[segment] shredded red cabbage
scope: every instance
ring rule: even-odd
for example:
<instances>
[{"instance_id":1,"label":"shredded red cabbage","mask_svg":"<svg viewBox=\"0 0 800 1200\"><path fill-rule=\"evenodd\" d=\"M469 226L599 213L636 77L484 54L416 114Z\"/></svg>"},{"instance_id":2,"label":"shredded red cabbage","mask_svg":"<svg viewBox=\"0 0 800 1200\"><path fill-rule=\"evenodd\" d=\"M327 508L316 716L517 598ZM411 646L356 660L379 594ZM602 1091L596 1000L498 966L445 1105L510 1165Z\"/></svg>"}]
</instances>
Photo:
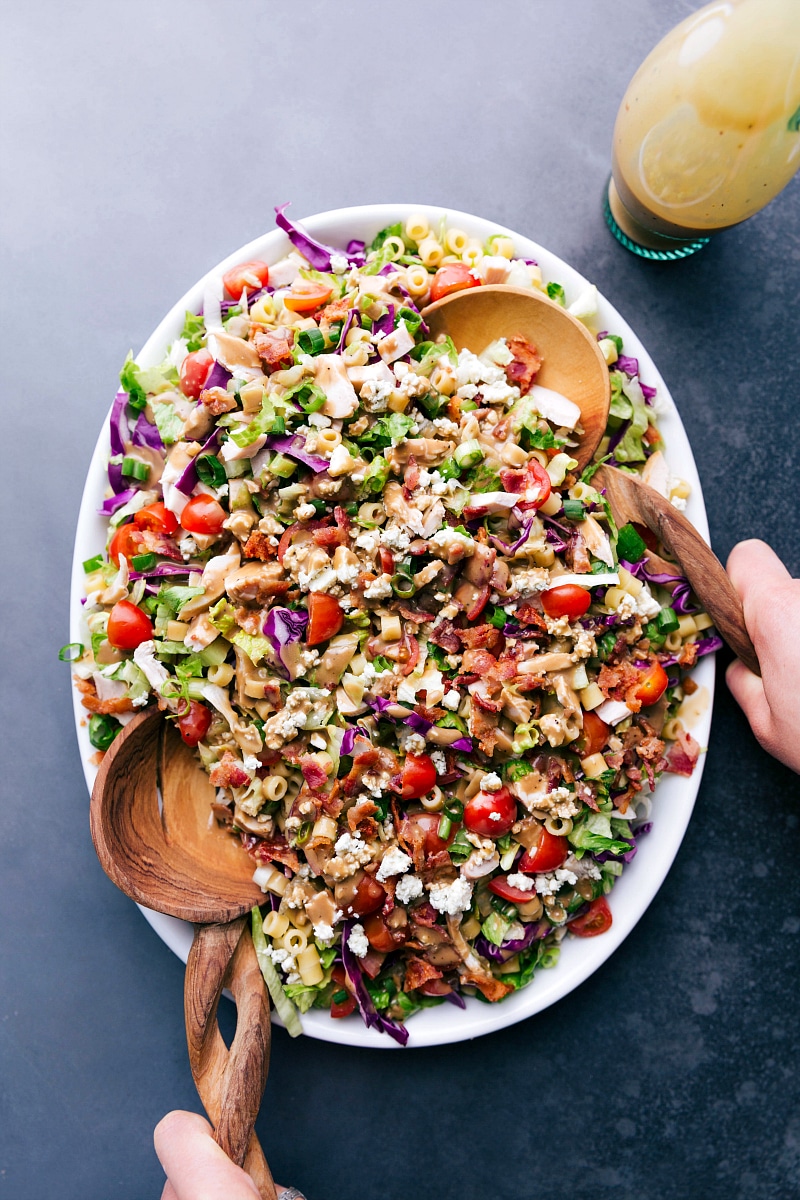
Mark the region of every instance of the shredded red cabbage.
<instances>
[{"instance_id":1,"label":"shredded red cabbage","mask_svg":"<svg viewBox=\"0 0 800 1200\"><path fill-rule=\"evenodd\" d=\"M178 491L187 496L191 496L194 489L198 483L197 464L198 459L207 453L214 452L218 447L221 439L222 429L216 428L203 445L198 453L186 467L174 485Z\"/></svg>"},{"instance_id":2,"label":"shredded red cabbage","mask_svg":"<svg viewBox=\"0 0 800 1200\"><path fill-rule=\"evenodd\" d=\"M204 390L207 390L216 387L226 388L228 382L232 377L232 373L222 364L215 361L203 386Z\"/></svg>"},{"instance_id":3,"label":"shredded red cabbage","mask_svg":"<svg viewBox=\"0 0 800 1200\"><path fill-rule=\"evenodd\" d=\"M164 450L164 445L157 426L146 418L144 413L140 413L133 431L131 440L134 445L145 446L157 450Z\"/></svg>"},{"instance_id":4,"label":"shredded red cabbage","mask_svg":"<svg viewBox=\"0 0 800 1200\"><path fill-rule=\"evenodd\" d=\"M630 377L638 376L639 372L639 363L636 357L620 354L614 366L618 369L625 372Z\"/></svg>"},{"instance_id":5,"label":"shredded red cabbage","mask_svg":"<svg viewBox=\"0 0 800 1200\"><path fill-rule=\"evenodd\" d=\"M646 402L651 403L657 394L657 389L640 382L640 386Z\"/></svg>"},{"instance_id":6,"label":"shredded red cabbage","mask_svg":"<svg viewBox=\"0 0 800 1200\"><path fill-rule=\"evenodd\" d=\"M321 243L309 235L301 226L290 221L285 215L285 209L290 206L290 201L275 208L276 224L284 230L292 243L316 270L331 271L331 258L334 254L346 257L348 261L362 266L365 260L364 243L349 241L346 252Z\"/></svg>"},{"instance_id":7,"label":"shredded red cabbage","mask_svg":"<svg viewBox=\"0 0 800 1200\"><path fill-rule=\"evenodd\" d=\"M343 326L342 331L336 349L337 354L343 353L346 343L346 338L353 324L357 324L361 327L361 315L359 310L355 306L350 310Z\"/></svg>"},{"instance_id":8,"label":"shredded red cabbage","mask_svg":"<svg viewBox=\"0 0 800 1200\"><path fill-rule=\"evenodd\" d=\"M306 452L304 438L299 435L271 435L267 440L266 445L289 457L293 458L307 466L316 474L327 471L330 461L322 457Z\"/></svg>"},{"instance_id":9,"label":"shredded red cabbage","mask_svg":"<svg viewBox=\"0 0 800 1200\"><path fill-rule=\"evenodd\" d=\"M462 737L449 744L448 748L455 751L466 753L471 753L473 749L472 739L468 737Z\"/></svg>"},{"instance_id":10,"label":"shredded red cabbage","mask_svg":"<svg viewBox=\"0 0 800 1200\"><path fill-rule=\"evenodd\" d=\"M636 577L650 583L668 587L673 584L676 586L670 588L671 592L672 606L675 611L683 615L698 612L697 606L693 606L691 598L692 594L690 583L685 575L651 571L645 557L636 563L631 563L626 560L620 560L622 565Z\"/></svg>"},{"instance_id":11,"label":"shredded red cabbage","mask_svg":"<svg viewBox=\"0 0 800 1200\"><path fill-rule=\"evenodd\" d=\"M407 1045L409 1034L405 1027L378 1013L366 987L358 960L349 948L348 939L354 923L348 920L342 924L342 962L348 979L351 983L360 1014L366 1026L386 1033L403 1046Z\"/></svg>"},{"instance_id":12,"label":"shredded red cabbage","mask_svg":"<svg viewBox=\"0 0 800 1200\"><path fill-rule=\"evenodd\" d=\"M464 999L457 991L454 990L444 995L444 1000L462 1009L466 1009L466 1003Z\"/></svg>"},{"instance_id":13,"label":"shredded red cabbage","mask_svg":"<svg viewBox=\"0 0 800 1200\"><path fill-rule=\"evenodd\" d=\"M356 730L353 726L348 726L345 731L341 744L340 751L340 756L348 756L352 754L353 749L356 736Z\"/></svg>"},{"instance_id":14,"label":"shredded red cabbage","mask_svg":"<svg viewBox=\"0 0 800 1200\"><path fill-rule=\"evenodd\" d=\"M288 665L283 658L282 651L283 647L291 643L299 641L303 637L308 621L308 613L280 607L273 607L269 611L262 628L263 632L270 642L280 663L286 672L287 678L289 673Z\"/></svg>"},{"instance_id":15,"label":"shredded red cabbage","mask_svg":"<svg viewBox=\"0 0 800 1200\"><path fill-rule=\"evenodd\" d=\"M375 321L373 325L372 333L382 333L386 335L390 334L394 328L394 322L395 306L390 303L387 308L387 312Z\"/></svg>"},{"instance_id":16,"label":"shredded red cabbage","mask_svg":"<svg viewBox=\"0 0 800 1200\"><path fill-rule=\"evenodd\" d=\"M477 938L474 944L476 951L485 958L495 962L503 962L512 955L530 947L534 941L540 940L553 931L553 926L546 921L533 922L526 925L524 934L521 938L505 942L502 947L497 947L482 935ZM532 892L531 897L536 893Z\"/></svg>"},{"instance_id":17,"label":"shredded red cabbage","mask_svg":"<svg viewBox=\"0 0 800 1200\"><path fill-rule=\"evenodd\" d=\"M697 657L699 658L722 649L724 644L722 639L718 634L714 634L706 638L698 640L695 644L697 648ZM678 655L672 655L667 658L660 659L662 667L674 666L678 664Z\"/></svg>"},{"instance_id":18,"label":"shredded red cabbage","mask_svg":"<svg viewBox=\"0 0 800 1200\"><path fill-rule=\"evenodd\" d=\"M432 726L432 723L415 712L411 711L405 720L404 723L418 733L425 736Z\"/></svg>"},{"instance_id":19,"label":"shredded red cabbage","mask_svg":"<svg viewBox=\"0 0 800 1200\"><path fill-rule=\"evenodd\" d=\"M116 462L109 461L107 471L109 483L112 489L116 493L121 493L127 490L137 491L139 487L132 487L129 479L123 476L122 471L122 457L117 455L118 461Z\"/></svg>"},{"instance_id":20,"label":"shredded red cabbage","mask_svg":"<svg viewBox=\"0 0 800 1200\"><path fill-rule=\"evenodd\" d=\"M498 535L490 535L490 540L496 548L500 550L503 554L510 556L516 553L519 548L527 541L533 522L533 517L526 522L521 534L517 540L510 545L506 544Z\"/></svg>"},{"instance_id":21,"label":"shredded red cabbage","mask_svg":"<svg viewBox=\"0 0 800 1200\"><path fill-rule=\"evenodd\" d=\"M170 562L163 562L157 564L152 568L142 572L130 571L130 579L132 580L168 577L169 576L187 576L190 572L190 568L185 565L181 565Z\"/></svg>"},{"instance_id":22,"label":"shredded red cabbage","mask_svg":"<svg viewBox=\"0 0 800 1200\"><path fill-rule=\"evenodd\" d=\"M112 457L125 453L125 443L129 441L130 432L127 414L128 393L124 391L117 391L113 404L109 421L110 448Z\"/></svg>"},{"instance_id":23,"label":"shredded red cabbage","mask_svg":"<svg viewBox=\"0 0 800 1200\"><path fill-rule=\"evenodd\" d=\"M111 516L119 509L129 502L137 493L137 488L129 488L119 492L113 496L106 499L98 510L99 514L105 516Z\"/></svg>"}]
</instances>

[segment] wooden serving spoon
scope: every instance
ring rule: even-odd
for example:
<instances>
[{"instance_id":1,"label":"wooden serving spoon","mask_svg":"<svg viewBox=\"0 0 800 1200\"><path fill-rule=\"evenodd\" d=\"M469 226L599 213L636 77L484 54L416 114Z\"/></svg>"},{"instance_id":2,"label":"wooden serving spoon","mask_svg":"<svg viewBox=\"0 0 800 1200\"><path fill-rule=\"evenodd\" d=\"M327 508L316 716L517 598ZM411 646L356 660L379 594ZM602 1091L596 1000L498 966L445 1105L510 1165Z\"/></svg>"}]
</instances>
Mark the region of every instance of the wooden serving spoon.
<instances>
[{"instance_id":1,"label":"wooden serving spoon","mask_svg":"<svg viewBox=\"0 0 800 1200\"><path fill-rule=\"evenodd\" d=\"M611 393L608 369L596 339L580 321L540 292L502 285L484 285L450 294L428 306L422 313L433 335L448 334L458 350L468 348L479 354L492 342L501 337L522 336L534 345L543 361L535 382L563 394L580 408L583 433L573 453L581 469L589 463L606 429Z\"/></svg>"},{"instance_id":2,"label":"wooden serving spoon","mask_svg":"<svg viewBox=\"0 0 800 1200\"><path fill-rule=\"evenodd\" d=\"M449 294L422 311L433 337L448 333L457 349L468 348L479 354L498 338L520 335L532 342L543 360L535 381L562 393L580 407L583 432L574 455L581 469L590 462L606 430L610 401L609 371L595 337L569 312L540 293L501 285L485 285ZM670 551L723 638L752 671L760 674L755 651L746 630L741 602L721 563L689 521L664 497L636 477L604 464L593 478L597 486L605 488L617 524L640 523L651 529Z\"/></svg>"},{"instance_id":3,"label":"wooden serving spoon","mask_svg":"<svg viewBox=\"0 0 800 1200\"><path fill-rule=\"evenodd\" d=\"M209 820L215 790L194 755L159 709L149 707L126 725L103 758L92 793L90 815L92 838L102 866L114 883L131 898L150 909L195 922L195 935L187 962L184 996L185 1016L190 1063L197 1089L214 1129L215 1140L237 1165L243 1165L258 1186L262 1200L276 1200L275 1184L254 1130L268 1072L271 1034L269 1002L249 932L249 911L265 899L252 880L253 861L238 844ZM229 1051L217 1024L218 1002L224 986L231 990L237 1005L237 1028Z\"/></svg>"}]
</instances>

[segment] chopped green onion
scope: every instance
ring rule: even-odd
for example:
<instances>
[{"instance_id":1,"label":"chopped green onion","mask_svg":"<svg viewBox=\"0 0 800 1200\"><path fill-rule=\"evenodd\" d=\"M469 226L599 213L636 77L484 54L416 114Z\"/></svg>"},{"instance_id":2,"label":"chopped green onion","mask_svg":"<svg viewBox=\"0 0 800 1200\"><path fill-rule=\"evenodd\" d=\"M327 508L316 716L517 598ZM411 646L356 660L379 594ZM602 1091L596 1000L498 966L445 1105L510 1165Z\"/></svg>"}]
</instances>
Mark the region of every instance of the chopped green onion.
<instances>
[{"instance_id":1,"label":"chopped green onion","mask_svg":"<svg viewBox=\"0 0 800 1200\"><path fill-rule=\"evenodd\" d=\"M422 323L422 318L421 314L405 306L401 306L397 311L395 317L395 328L399 326L401 320L404 321L409 333L413 336L417 333Z\"/></svg>"},{"instance_id":2,"label":"chopped green onion","mask_svg":"<svg viewBox=\"0 0 800 1200\"><path fill-rule=\"evenodd\" d=\"M444 401L438 394L429 392L416 398L415 403L430 420L432 420L439 416Z\"/></svg>"},{"instance_id":3,"label":"chopped green onion","mask_svg":"<svg viewBox=\"0 0 800 1200\"><path fill-rule=\"evenodd\" d=\"M549 298L562 306L565 306L565 295L564 288L560 284L551 282L546 285L546 292Z\"/></svg>"},{"instance_id":4,"label":"chopped green onion","mask_svg":"<svg viewBox=\"0 0 800 1200\"><path fill-rule=\"evenodd\" d=\"M297 401L304 412L310 414L318 411L322 409L326 402L326 396L324 392L314 384L305 384L296 391L291 394L291 398Z\"/></svg>"},{"instance_id":5,"label":"chopped green onion","mask_svg":"<svg viewBox=\"0 0 800 1200\"><path fill-rule=\"evenodd\" d=\"M511 614L506 614L502 608L490 604L486 617L487 622L496 628L502 630L507 622L512 620Z\"/></svg>"},{"instance_id":6,"label":"chopped green onion","mask_svg":"<svg viewBox=\"0 0 800 1200\"><path fill-rule=\"evenodd\" d=\"M460 408L462 412L465 412L477 410L479 406L475 401L466 399L461 401Z\"/></svg>"},{"instance_id":7,"label":"chopped green onion","mask_svg":"<svg viewBox=\"0 0 800 1200\"><path fill-rule=\"evenodd\" d=\"M657 625L661 633L666 634L679 630L679 618L671 607L665 607L661 609L656 618Z\"/></svg>"},{"instance_id":8,"label":"chopped green onion","mask_svg":"<svg viewBox=\"0 0 800 1200\"><path fill-rule=\"evenodd\" d=\"M406 599L411 597L415 594L417 589L413 579L406 571L400 569L391 577L391 585L392 589L397 596L402 599Z\"/></svg>"},{"instance_id":9,"label":"chopped green onion","mask_svg":"<svg viewBox=\"0 0 800 1200\"><path fill-rule=\"evenodd\" d=\"M450 798L446 802L443 808L443 814L452 821L458 821L462 818L464 810L464 806L462 802L454 798Z\"/></svg>"},{"instance_id":10,"label":"chopped green onion","mask_svg":"<svg viewBox=\"0 0 800 1200\"><path fill-rule=\"evenodd\" d=\"M299 331L296 335L295 344L302 353L310 355L317 355L323 351L325 347L325 340L324 336L320 330L316 329L308 329Z\"/></svg>"},{"instance_id":11,"label":"chopped green onion","mask_svg":"<svg viewBox=\"0 0 800 1200\"><path fill-rule=\"evenodd\" d=\"M341 1004L345 1002L350 994L344 989L335 992L332 997L332 1001L337 1004Z\"/></svg>"},{"instance_id":12,"label":"chopped green onion","mask_svg":"<svg viewBox=\"0 0 800 1200\"><path fill-rule=\"evenodd\" d=\"M205 485L218 488L228 482L225 467L216 456L204 455L195 460L198 478Z\"/></svg>"},{"instance_id":13,"label":"chopped green onion","mask_svg":"<svg viewBox=\"0 0 800 1200\"><path fill-rule=\"evenodd\" d=\"M155 553L150 552L139 555L132 556L131 564L134 570L141 573L151 569L155 564L157 560Z\"/></svg>"},{"instance_id":14,"label":"chopped green onion","mask_svg":"<svg viewBox=\"0 0 800 1200\"><path fill-rule=\"evenodd\" d=\"M304 822L301 826L297 834L295 841L296 845L301 846L305 844L310 838L313 826L312 822Z\"/></svg>"},{"instance_id":15,"label":"chopped green onion","mask_svg":"<svg viewBox=\"0 0 800 1200\"><path fill-rule=\"evenodd\" d=\"M637 562L642 559L647 549L646 544L633 525L629 523L622 526L618 531L617 544L617 552L618 558L631 562Z\"/></svg>"},{"instance_id":16,"label":"chopped green onion","mask_svg":"<svg viewBox=\"0 0 800 1200\"><path fill-rule=\"evenodd\" d=\"M91 558L84 561L83 564L83 569L86 574L92 573L103 565L103 556L99 554Z\"/></svg>"},{"instance_id":17,"label":"chopped green onion","mask_svg":"<svg viewBox=\"0 0 800 1200\"><path fill-rule=\"evenodd\" d=\"M84 645L78 642L67 644L61 647L58 653L58 660L64 662L73 662L79 659L84 654Z\"/></svg>"},{"instance_id":18,"label":"chopped green onion","mask_svg":"<svg viewBox=\"0 0 800 1200\"><path fill-rule=\"evenodd\" d=\"M532 772L533 768L531 764L523 760L519 761L513 761L506 764L505 773L505 777L507 781L514 782L524 777Z\"/></svg>"},{"instance_id":19,"label":"chopped green onion","mask_svg":"<svg viewBox=\"0 0 800 1200\"><path fill-rule=\"evenodd\" d=\"M269 463L269 469L272 474L282 478L288 478L293 474L297 467L297 462L278 452Z\"/></svg>"},{"instance_id":20,"label":"chopped green onion","mask_svg":"<svg viewBox=\"0 0 800 1200\"><path fill-rule=\"evenodd\" d=\"M145 481L148 477L150 469L149 465L141 460L133 457L128 456L124 458L121 466L121 472L123 476L133 478L141 482Z\"/></svg>"},{"instance_id":21,"label":"chopped green onion","mask_svg":"<svg viewBox=\"0 0 800 1200\"><path fill-rule=\"evenodd\" d=\"M93 714L89 720L88 728L90 743L97 749L103 751L107 750L121 730L119 722L107 715Z\"/></svg>"},{"instance_id":22,"label":"chopped green onion","mask_svg":"<svg viewBox=\"0 0 800 1200\"><path fill-rule=\"evenodd\" d=\"M563 500L563 510L565 518L571 521L581 521L586 517L584 504L579 500L567 498Z\"/></svg>"},{"instance_id":23,"label":"chopped green onion","mask_svg":"<svg viewBox=\"0 0 800 1200\"><path fill-rule=\"evenodd\" d=\"M438 837L445 840L449 837L452 829L452 819L445 814L443 814L440 819L437 831Z\"/></svg>"},{"instance_id":24,"label":"chopped green onion","mask_svg":"<svg viewBox=\"0 0 800 1200\"><path fill-rule=\"evenodd\" d=\"M457 464L461 469L467 469L475 466L485 458L483 449L477 439L471 439L459 445L454 452L454 457Z\"/></svg>"},{"instance_id":25,"label":"chopped green onion","mask_svg":"<svg viewBox=\"0 0 800 1200\"><path fill-rule=\"evenodd\" d=\"M438 469L442 479L447 480L460 478L461 469L453 457L444 461Z\"/></svg>"}]
</instances>

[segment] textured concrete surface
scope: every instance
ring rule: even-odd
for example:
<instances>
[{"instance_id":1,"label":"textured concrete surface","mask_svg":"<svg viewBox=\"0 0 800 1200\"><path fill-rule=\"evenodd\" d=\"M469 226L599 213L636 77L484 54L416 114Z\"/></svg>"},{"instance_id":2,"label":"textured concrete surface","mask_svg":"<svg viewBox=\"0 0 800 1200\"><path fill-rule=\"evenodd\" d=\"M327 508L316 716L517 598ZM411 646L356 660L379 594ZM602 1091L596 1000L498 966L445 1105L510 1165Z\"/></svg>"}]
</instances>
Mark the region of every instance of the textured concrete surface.
<instances>
[{"instance_id":1,"label":"textured concrete surface","mask_svg":"<svg viewBox=\"0 0 800 1200\"><path fill-rule=\"evenodd\" d=\"M600 209L614 115L628 78L657 39L695 6L685 0L478 2L462 0L286 5L246 0L232 6L185 0L128 4L29 2L3 5L2 138L3 387L6 433L3 466L3 716L0 962L0 1195L13 1200L142 1200L160 1195L162 1176L151 1145L152 1126L172 1106L197 1107L182 1031L182 966L100 871L88 836L86 795L71 724L69 671L55 659L67 635L68 569L83 476L125 352L141 345L168 306L209 266L271 225L271 205L291 197L298 215L347 204L411 199L483 213L531 235L595 280L647 344L680 406L703 479L714 545L722 558L742 536L765 536L800 575L796 432L800 186L796 180L770 208L684 264L654 266L631 257L605 232ZM278 1030L260 1132L276 1173L317 1200L613 1197L620 1200L782 1200L800 1193L797 1004L800 923L798 779L761 753L721 683L707 767L695 815L671 875L634 933L601 971L557 1007L475 1044L388 1056L288 1038Z\"/></svg>"}]
</instances>

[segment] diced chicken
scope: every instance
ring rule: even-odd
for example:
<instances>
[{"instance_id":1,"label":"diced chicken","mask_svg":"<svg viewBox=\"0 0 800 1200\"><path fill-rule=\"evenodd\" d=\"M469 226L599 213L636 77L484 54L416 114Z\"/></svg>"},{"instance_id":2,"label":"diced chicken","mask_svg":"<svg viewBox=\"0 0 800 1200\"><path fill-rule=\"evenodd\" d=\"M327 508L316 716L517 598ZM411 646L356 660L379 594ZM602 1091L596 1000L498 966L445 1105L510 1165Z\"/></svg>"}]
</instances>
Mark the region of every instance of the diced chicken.
<instances>
[{"instance_id":1,"label":"diced chicken","mask_svg":"<svg viewBox=\"0 0 800 1200\"><path fill-rule=\"evenodd\" d=\"M670 473L665 457L661 451L655 451L648 459L642 471L641 479L665 498L669 497Z\"/></svg>"},{"instance_id":2,"label":"diced chicken","mask_svg":"<svg viewBox=\"0 0 800 1200\"><path fill-rule=\"evenodd\" d=\"M558 427L574 429L580 419L580 408L572 401L557 391L534 384L529 393L533 399L537 411L544 417Z\"/></svg>"},{"instance_id":3,"label":"diced chicken","mask_svg":"<svg viewBox=\"0 0 800 1200\"><path fill-rule=\"evenodd\" d=\"M585 519L577 525L578 530L583 537L587 548L595 558L599 559L611 568L615 566L609 539L597 520L592 515L587 515Z\"/></svg>"},{"instance_id":4,"label":"diced chicken","mask_svg":"<svg viewBox=\"0 0 800 1200\"><path fill-rule=\"evenodd\" d=\"M397 328L377 343L377 349L380 356L385 363L391 363L408 353L414 346L414 339L403 320Z\"/></svg>"},{"instance_id":5,"label":"diced chicken","mask_svg":"<svg viewBox=\"0 0 800 1200\"><path fill-rule=\"evenodd\" d=\"M239 337L234 337L224 332L216 332L208 338L208 348L215 360L238 376L251 375L255 378L263 376L261 361L255 346Z\"/></svg>"},{"instance_id":6,"label":"diced chicken","mask_svg":"<svg viewBox=\"0 0 800 1200\"><path fill-rule=\"evenodd\" d=\"M395 378L389 367L383 361L379 363L361 366L352 365L346 368L348 376L356 391L359 392L366 382L383 383L391 387L395 387Z\"/></svg>"},{"instance_id":7,"label":"diced chicken","mask_svg":"<svg viewBox=\"0 0 800 1200\"><path fill-rule=\"evenodd\" d=\"M223 555L212 557L205 566L201 580L203 594L192 599L180 610L179 620L190 621L201 612L205 612L213 603L223 595L226 576L238 568L242 559L238 543L232 543L227 552Z\"/></svg>"},{"instance_id":8,"label":"diced chicken","mask_svg":"<svg viewBox=\"0 0 800 1200\"><path fill-rule=\"evenodd\" d=\"M249 562L228 574L224 586L229 598L236 603L264 605L274 596L288 590L289 584L281 564L277 562Z\"/></svg>"},{"instance_id":9,"label":"diced chicken","mask_svg":"<svg viewBox=\"0 0 800 1200\"><path fill-rule=\"evenodd\" d=\"M347 418L353 415L358 406L358 397L354 387L348 376L342 356L335 354L318 355L314 360L315 372L315 384L326 394L326 401L322 411L324 415L333 418Z\"/></svg>"}]
</instances>

